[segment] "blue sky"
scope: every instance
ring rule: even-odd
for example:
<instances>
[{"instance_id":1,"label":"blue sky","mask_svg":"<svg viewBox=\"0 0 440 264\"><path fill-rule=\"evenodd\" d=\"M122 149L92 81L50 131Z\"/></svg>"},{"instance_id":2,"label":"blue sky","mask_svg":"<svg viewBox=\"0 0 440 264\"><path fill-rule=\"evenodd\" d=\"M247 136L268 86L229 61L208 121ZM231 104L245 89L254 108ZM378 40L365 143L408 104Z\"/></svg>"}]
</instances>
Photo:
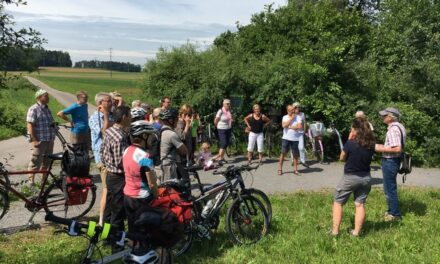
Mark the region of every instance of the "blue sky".
<instances>
[{"instance_id":1,"label":"blue sky","mask_svg":"<svg viewBox=\"0 0 440 264\"><path fill-rule=\"evenodd\" d=\"M143 64L150 58L154 58L157 51L160 47L169 48L191 42L201 49L206 49L219 34L229 29L235 31L237 21L244 26L249 23L252 14L262 11L267 4L274 3L275 8L286 4L287 0L157 0L28 0L28 4L24 6L18 6L10 5L6 7L7 12L13 15L18 27L31 27L41 32L48 41L44 46L48 49L63 50L69 52L73 61L98 59L99 60L109 60L109 48L113 48L113 60L118 61L127 61L138 64Z\"/></svg>"}]
</instances>

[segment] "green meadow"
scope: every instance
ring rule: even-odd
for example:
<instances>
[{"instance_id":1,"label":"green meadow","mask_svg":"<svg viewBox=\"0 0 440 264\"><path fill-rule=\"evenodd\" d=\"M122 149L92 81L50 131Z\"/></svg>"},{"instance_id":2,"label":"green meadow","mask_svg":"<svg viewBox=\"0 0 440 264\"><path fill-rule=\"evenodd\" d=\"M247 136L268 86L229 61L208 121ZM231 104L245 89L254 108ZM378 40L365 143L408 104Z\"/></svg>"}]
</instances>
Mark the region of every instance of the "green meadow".
<instances>
[{"instance_id":1,"label":"green meadow","mask_svg":"<svg viewBox=\"0 0 440 264\"><path fill-rule=\"evenodd\" d=\"M440 240L438 236L440 229L438 222L440 215L440 190L407 187L400 190L401 208L403 215L403 222L385 223L382 218L386 208L384 195L379 187L373 189L367 202L367 217L361 237L351 237L344 230L353 226L354 205L350 202L345 207L341 235L335 239L327 234L331 226L331 191L300 192L292 194L279 194L270 196L274 213L270 234L252 246L237 246L232 244L224 227L224 214L218 230L212 235L211 240L196 240L189 252L184 256L173 259L174 263L208 263L212 264L235 263L297 263L301 264L306 263L440 263ZM49 226L40 230L28 231L2 238L0 242L0 263L78 263L80 255L85 249L87 240L82 237L70 237L63 233L53 233L62 227ZM108 255L109 247L102 247L103 253Z\"/></svg>"}]
</instances>

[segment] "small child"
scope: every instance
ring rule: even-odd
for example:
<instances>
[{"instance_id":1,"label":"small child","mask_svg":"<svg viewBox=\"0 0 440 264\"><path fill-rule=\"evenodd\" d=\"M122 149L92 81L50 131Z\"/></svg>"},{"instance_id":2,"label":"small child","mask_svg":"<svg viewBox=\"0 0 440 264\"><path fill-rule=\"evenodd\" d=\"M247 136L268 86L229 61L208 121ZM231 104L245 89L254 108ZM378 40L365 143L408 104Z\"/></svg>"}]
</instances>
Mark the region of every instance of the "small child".
<instances>
[{"instance_id":1,"label":"small child","mask_svg":"<svg viewBox=\"0 0 440 264\"><path fill-rule=\"evenodd\" d=\"M206 142L204 142L201 146L198 160L198 164L201 166L203 166L205 171L211 169L218 168L218 165L213 162L212 158L212 154L210 151L210 144Z\"/></svg>"}]
</instances>

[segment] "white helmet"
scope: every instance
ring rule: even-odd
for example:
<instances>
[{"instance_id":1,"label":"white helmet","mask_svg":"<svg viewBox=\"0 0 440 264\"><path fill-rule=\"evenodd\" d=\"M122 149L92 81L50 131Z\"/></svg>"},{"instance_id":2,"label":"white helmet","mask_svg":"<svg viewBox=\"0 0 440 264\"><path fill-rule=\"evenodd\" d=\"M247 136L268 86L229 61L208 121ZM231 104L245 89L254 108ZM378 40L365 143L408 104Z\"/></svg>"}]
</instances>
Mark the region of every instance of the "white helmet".
<instances>
[{"instance_id":1,"label":"white helmet","mask_svg":"<svg viewBox=\"0 0 440 264\"><path fill-rule=\"evenodd\" d=\"M132 108L131 111L131 116L133 120L144 120L145 117L147 113L146 112L143 108Z\"/></svg>"}]
</instances>

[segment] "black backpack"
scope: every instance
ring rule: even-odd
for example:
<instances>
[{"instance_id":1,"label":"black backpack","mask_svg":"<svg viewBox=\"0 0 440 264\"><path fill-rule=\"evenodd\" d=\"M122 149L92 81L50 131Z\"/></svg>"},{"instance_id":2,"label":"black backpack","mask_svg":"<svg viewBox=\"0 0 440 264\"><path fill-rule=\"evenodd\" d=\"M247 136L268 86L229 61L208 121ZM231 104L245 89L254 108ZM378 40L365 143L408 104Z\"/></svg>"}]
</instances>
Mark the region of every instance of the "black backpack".
<instances>
[{"instance_id":1,"label":"black backpack","mask_svg":"<svg viewBox=\"0 0 440 264\"><path fill-rule=\"evenodd\" d=\"M406 179L406 175L411 173L412 169L412 157L410 153L405 152L405 145L403 139L403 133L399 126L396 125L396 126L399 130L401 134L401 141L402 151L400 159L401 159L400 167L398 172L399 174L403 174L402 179L403 183L405 183Z\"/></svg>"},{"instance_id":2,"label":"black backpack","mask_svg":"<svg viewBox=\"0 0 440 264\"><path fill-rule=\"evenodd\" d=\"M90 169L90 159L88 155L88 151L83 149L82 147L76 146L72 146L68 145L67 149L64 151L61 163L61 168L68 176L73 177L88 177Z\"/></svg>"}]
</instances>

